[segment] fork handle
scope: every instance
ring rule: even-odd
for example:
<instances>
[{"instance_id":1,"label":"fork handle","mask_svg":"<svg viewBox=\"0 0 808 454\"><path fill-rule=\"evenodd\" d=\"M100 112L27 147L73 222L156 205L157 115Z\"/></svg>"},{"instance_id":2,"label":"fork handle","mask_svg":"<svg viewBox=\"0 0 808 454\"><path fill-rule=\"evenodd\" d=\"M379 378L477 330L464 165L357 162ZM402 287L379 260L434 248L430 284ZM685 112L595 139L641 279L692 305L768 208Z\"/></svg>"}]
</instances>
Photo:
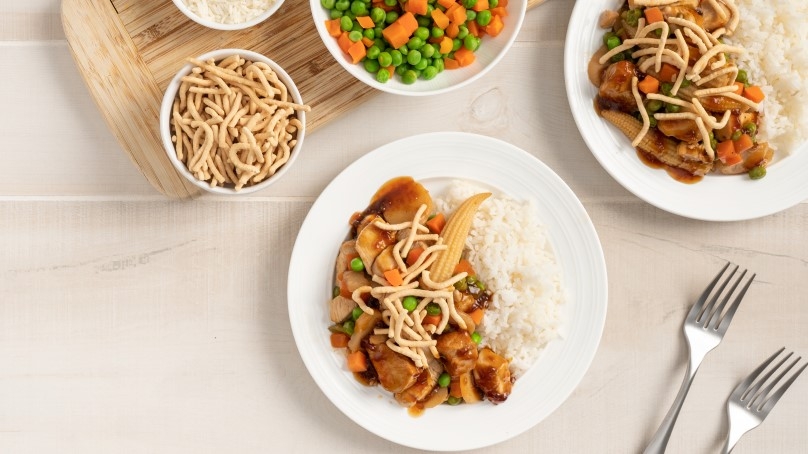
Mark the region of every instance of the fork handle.
<instances>
[{"instance_id":1,"label":"fork handle","mask_svg":"<svg viewBox=\"0 0 808 454\"><path fill-rule=\"evenodd\" d=\"M663 454L665 450L686 396L688 392L698 368L706 353L694 357L696 352L691 351L690 358L683 382L675 399L672 405L643 454Z\"/></svg>"}]
</instances>

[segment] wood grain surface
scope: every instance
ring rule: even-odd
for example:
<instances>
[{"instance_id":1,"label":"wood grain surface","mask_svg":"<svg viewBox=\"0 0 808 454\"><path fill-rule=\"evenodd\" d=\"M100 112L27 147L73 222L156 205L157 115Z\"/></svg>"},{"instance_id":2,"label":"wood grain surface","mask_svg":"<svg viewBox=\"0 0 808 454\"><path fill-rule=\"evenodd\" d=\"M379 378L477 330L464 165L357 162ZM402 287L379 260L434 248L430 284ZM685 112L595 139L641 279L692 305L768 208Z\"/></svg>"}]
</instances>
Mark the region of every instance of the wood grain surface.
<instances>
[{"instance_id":1,"label":"wood grain surface","mask_svg":"<svg viewBox=\"0 0 808 454\"><path fill-rule=\"evenodd\" d=\"M274 14L271 20L242 31L226 32L210 29L195 23L183 15L172 2L163 0L62 0L62 18L66 37L77 65L99 109L113 133L138 169L157 190L170 197L186 198L197 195L200 191L182 179L165 155L159 135L159 108L163 91L188 56L199 55L219 48L245 48L270 56L290 74L305 100L313 109L307 120L307 131L311 132L363 102L376 93L373 89L347 74L323 45L311 17L309 3L303 0L288 1ZM528 8L537 6L546 0L528 0Z\"/></svg>"}]
</instances>

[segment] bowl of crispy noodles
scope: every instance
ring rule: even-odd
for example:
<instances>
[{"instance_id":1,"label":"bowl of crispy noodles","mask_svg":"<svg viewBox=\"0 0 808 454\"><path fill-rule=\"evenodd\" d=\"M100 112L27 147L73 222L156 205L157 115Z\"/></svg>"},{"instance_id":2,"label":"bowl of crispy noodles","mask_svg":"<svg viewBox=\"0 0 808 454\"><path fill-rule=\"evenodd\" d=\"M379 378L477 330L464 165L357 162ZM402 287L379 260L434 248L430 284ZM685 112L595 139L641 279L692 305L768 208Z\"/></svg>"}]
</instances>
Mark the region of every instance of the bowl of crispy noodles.
<instances>
[{"instance_id":1,"label":"bowl of crispy noodles","mask_svg":"<svg viewBox=\"0 0 808 454\"><path fill-rule=\"evenodd\" d=\"M187 60L187 64L176 74L165 91L160 110L160 130L162 142L169 159L180 174L200 189L217 194L226 195L251 193L265 188L277 181L287 172L299 155L305 134L306 112L310 111L290 76L274 61L258 53L241 49L221 49Z\"/></svg>"}]
</instances>

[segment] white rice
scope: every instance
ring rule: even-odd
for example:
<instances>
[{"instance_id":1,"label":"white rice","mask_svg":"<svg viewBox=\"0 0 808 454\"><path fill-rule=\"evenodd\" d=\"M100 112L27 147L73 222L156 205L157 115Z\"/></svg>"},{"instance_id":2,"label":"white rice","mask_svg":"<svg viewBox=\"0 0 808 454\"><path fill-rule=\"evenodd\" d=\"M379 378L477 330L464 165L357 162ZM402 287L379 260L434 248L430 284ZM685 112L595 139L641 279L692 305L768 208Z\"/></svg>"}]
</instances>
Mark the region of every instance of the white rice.
<instances>
[{"instance_id":1,"label":"white rice","mask_svg":"<svg viewBox=\"0 0 808 454\"><path fill-rule=\"evenodd\" d=\"M764 102L765 118L762 134L782 153L788 154L805 142L808 131L808 28L805 23L808 18L808 0L778 0L774 1L752 0L735 0L741 15L740 25L730 40L745 47L748 52L739 58L740 66L747 69L751 83L761 85L766 97Z\"/></svg>"},{"instance_id":2,"label":"white rice","mask_svg":"<svg viewBox=\"0 0 808 454\"><path fill-rule=\"evenodd\" d=\"M267 11L275 0L183 0L183 3L194 13L204 19L223 24L237 24L246 22L255 18Z\"/></svg>"},{"instance_id":3,"label":"white rice","mask_svg":"<svg viewBox=\"0 0 808 454\"><path fill-rule=\"evenodd\" d=\"M517 379L533 365L547 344L558 337L562 322L561 305L566 301L566 295L563 289L561 272L534 203L518 201L502 195L495 194L482 203L475 218L466 246L469 252L467 256L481 279L495 295L478 330L483 338L483 344L511 360L511 371ZM487 190L465 182L455 181L437 203L439 210L449 213L469 196Z\"/></svg>"}]
</instances>

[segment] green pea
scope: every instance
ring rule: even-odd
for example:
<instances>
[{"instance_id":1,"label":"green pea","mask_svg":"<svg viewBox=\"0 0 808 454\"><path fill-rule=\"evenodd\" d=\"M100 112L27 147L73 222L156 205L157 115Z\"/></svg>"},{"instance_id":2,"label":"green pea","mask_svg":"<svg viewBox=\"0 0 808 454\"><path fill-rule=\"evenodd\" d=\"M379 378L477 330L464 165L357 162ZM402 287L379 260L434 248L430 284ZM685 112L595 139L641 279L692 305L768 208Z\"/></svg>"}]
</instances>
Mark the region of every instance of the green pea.
<instances>
[{"instance_id":1,"label":"green pea","mask_svg":"<svg viewBox=\"0 0 808 454\"><path fill-rule=\"evenodd\" d=\"M381 50L385 50L388 46L386 41L385 40L381 38L381 33L380 33L376 35L377 37L373 40L373 44Z\"/></svg>"},{"instance_id":2,"label":"green pea","mask_svg":"<svg viewBox=\"0 0 808 454\"><path fill-rule=\"evenodd\" d=\"M388 11L386 14L385 18L385 22L389 24L390 24L394 22L398 19L398 15L399 14L394 11Z\"/></svg>"},{"instance_id":3,"label":"green pea","mask_svg":"<svg viewBox=\"0 0 808 454\"><path fill-rule=\"evenodd\" d=\"M410 66L405 63L403 63L395 68L395 73L401 77L403 77L406 72L411 68L408 67Z\"/></svg>"},{"instance_id":4,"label":"green pea","mask_svg":"<svg viewBox=\"0 0 808 454\"><path fill-rule=\"evenodd\" d=\"M450 405L454 406L459 404L462 402L462 398L453 396L450 395L447 399L446 402L449 406Z\"/></svg>"},{"instance_id":5,"label":"green pea","mask_svg":"<svg viewBox=\"0 0 808 454\"><path fill-rule=\"evenodd\" d=\"M463 40L469 34L469 30L465 24L459 26L459 30L457 36L458 39Z\"/></svg>"},{"instance_id":6,"label":"green pea","mask_svg":"<svg viewBox=\"0 0 808 454\"><path fill-rule=\"evenodd\" d=\"M491 22L492 16L490 10L484 10L477 13L476 22L477 20L478 25L482 26L486 26Z\"/></svg>"},{"instance_id":7,"label":"green pea","mask_svg":"<svg viewBox=\"0 0 808 454\"><path fill-rule=\"evenodd\" d=\"M389 52L384 51L386 52L381 52L378 57L378 62L381 67L387 67L391 65L392 63L392 57Z\"/></svg>"},{"instance_id":8,"label":"green pea","mask_svg":"<svg viewBox=\"0 0 808 454\"><path fill-rule=\"evenodd\" d=\"M351 30L353 26L353 21L349 18L345 16L343 16L340 20L340 26L341 30L346 31L351 31Z\"/></svg>"},{"instance_id":9,"label":"green pea","mask_svg":"<svg viewBox=\"0 0 808 454\"><path fill-rule=\"evenodd\" d=\"M470 9L474 7L477 3L477 0L463 0L462 4L466 9Z\"/></svg>"},{"instance_id":10,"label":"green pea","mask_svg":"<svg viewBox=\"0 0 808 454\"><path fill-rule=\"evenodd\" d=\"M661 89L662 93L666 96L671 96L673 87L673 84L672 84L668 82L663 82L661 85Z\"/></svg>"},{"instance_id":11,"label":"green pea","mask_svg":"<svg viewBox=\"0 0 808 454\"><path fill-rule=\"evenodd\" d=\"M455 283L454 286L459 291L463 292L468 290L468 284L466 279L461 279L461 280Z\"/></svg>"},{"instance_id":12,"label":"green pea","mask_svg":"<svg viewBox=\"0 0 808 454\"><path fill-rule=\"evenodd\" d=\"M407 43L407 47L410 49L419 49L424 45L424 41L416 36L413 36Z\"/></svg>"},{"instance_id":13,"label":"green pea","mask_svg":"<svg viewBox=\"0 0 808 454\"><path fill-rule=\"evenodd\" d=\"M426 307L427 314L430 315L439 315L442 313L441 308L438 304L434 303L429 303Z\"/></svg>"},{"instance_id":14,"label":"green pea","mask_svg":"<svg viewBox=\"0 0 808 454\"><path fill-rule=\"evenodd\" d=\"M763 166L757 166L753 168L748 172L749 177L754 180L758 180L763 178L765 177L767 172L765 167Z\"/></svg>"},{"instance_id":15,"label":"green pea","mask_svg":"<svg viewBox=\"0 0 808 454\"><path fill-rule=\"evenodd\" d=\"M364 67L367 71L371 73L375 73L379 71L380 67L380 65L377 60L368 58L364 60Z\"/></svg>"},{"instance_id":16,"label":"green pea","mask_svg":"<svg viewBox=\"0 0 808 454\"><path fill-rule=\"evenodd\" d=\"M436 51L434 46L430 44L425 44L420 50L422 57L427 58L431 58L435 55Z\"/></svg>"},{"instance_id":17,"label":"green pea","mask_svg":"<svg viewBox=\"0 0 808 454\"><path fill-rule=\"evenodd\" d=\"M431 18L426 16L421 16L419 15L416 19L416 21L419 27L427 27L432 24L431 23Z\"/></svg>"},{"instance_id":18,"label":"green pea","mask_svg":"<svg viewBox=\"0 0 808 454\"><path fill-rule=\"evenodd\" d=\"M713 150L716 150L718 146L718 142L715 138L711 138L710 140L710 144Z\"/></svg>"},{"instance_id":19,"label":"green pea","mask_svg":"<svg viewBox=\"0 0 808 454\"><path fill-rule=\"evenodd\" d=\"M615 35L608 38L606 45L609 50L611 50L615 48L620 46L622 43L619 37Z\"/></svg>"},{"instance_id":20,"label":"green pea","mask_svg":"<svg viewBox=\"0 0 808 454\"><path fill-rule=\"evenodd\" d=\"M418 76L416 72L414 70L408 69L410 70L406 70L402 76L401 75L403 84L412 84L416 81Z\"/></svg>"},{"instance_id":21,"label":"green pea","mask_svg":"<svg viewBox=\"0 0 808 454\"><path fill-rule=\"evenodd\" d=\"M476 11L472 10L473 9L468 9L466 12L466 20L469 21L473 21L475 20L477 15Z\"/></svg>"},{"instance_id":22,"label":"green pea","mask_svg":"<svg viewBox=\"0 0 808 454\"><path fill-rule=\"evenodd\" d=\"M365 3L359 0L354 0L351 4L351 12L357 16L367 15L368 13L367 7Z\"/></svg>"},{"instance_id":23,"label":"green pea","mask_svg":"<svg viewBox=\"0 0 808 454\"><path fill-rule=\"evenodd\" d=\"M353 259L352 259L350 263L350 267L353 271L360 272L364 270L365 269L364 264L361 258L357 257Z\"/></svg>"},{"instance_id":24,"label":"green pea","mask_svg":"<svg viewBox=\"0 0 808 454\"><path fill-rule=\"evenodd\" d=\"M739 82L744 83L742 84L747 85L749 84L747 71L742 69L740 70L739 70L737 75L736 77L736 81Z\"/></svg>"},{"instance_id":25,"label":"green pea","mask_svg":"<svg viewBox=\"0 0 808 454\"><path fill-rule=\"evenodd\" d=\"M657 126L658 122L653 116L649 116L649 126L652 127L652 128Z\"/></svg>"},{"instance_id":26,"label":"green pea","mask_svg":"<svg viewBox=\"0 0 808 454\"><path fill-rule=\"evenodd\" d=\"M361 40L362 38L362 33L358 31L354 30L348 34L348 38L353 42L357 42Z\"/></svg>"},{"instance_id":27,"label":"green pea","mask_svg":"<svg viewBox=\"0 0 808 454\"><path fill-rule=\"evenodd\" d=\"M345 322L344 322L342 326L343 330L346 334L351 335L354 333L355 325L355 321L351 319L350 319Z\"/></svg>"},{"instance_id":28,"label":"green pea","mask_svg":"<svg viewBox=\"0 0 808 454\"><path fill-rule=\"evenodd\" d=\"M498 0L489 0L489 8L496 8L498 5Z\"/></svg>"},{"instance_id":29,"label":"green pea","mask_svg":"<svg viewBox=\"0 0 808 454\"><path fill-rule=\"evenodd\" d=\"M436 58L433 63L434 67L436 68L438 73L444 71L445 67L445 66L443 58Z\"/></svg>"},{"instance_id":30,"label":"green pea","mask_svg":"<svg viewBox=\"0 0 808 454\"><path fill-rule=\"evenodd\" d=\"M381 51L379 47L377 45L373 45L367 49L366 54L367 58L373 60L377 59L379 56Z\"/></svg>"},{"instance_id":31,"label":"green pea","mask_svg":"<svg viewBox=\"0 0 808 454\"><path fill-rule=\"evenodd\" d=\"M401 46L398 49L402 54L406 56L408 54L409 50L408 46L405 44Z\"/></svg>"},{"instance_id":32,"label":"green pea","mask_svg":"<svg viewBox=\"0 0 808 454\"><path fill-rule=\"evenodd\" d=\"M346 11L350 9L351 4L350 0L336 0L335 3L335 8L340 11Z\"/></svg>"},{"instance_id":33,"label":"green pea","mask_svg":"<svg viewBox=\"0 0 808 454\"><path fill-rule=\"evenodd\" d=\"M370 13L371 21L372 19L375 24L378 24L384 21L385 19L386 12L382 9L378 7L375 7L371 9Z\"/></svg>"},{"instance_id":34,"label":"green pea","mask_svg":"<svg viewBox=\"0 0 808 454\"><path fill-rule=\"evenodd\" d=\"M352 310L351 315L352 320L356 320L363 314L363 310L359 307L357 306Z\"/></svg>"},{"instance_id":35,"label":"green pea","mask_svg":"<svg viewBox=\"0 0 808 454\"><path fill-rule=\"evenodd\" d=\"M426 27L418 27L414 33L414 36L419 38L423 41L425 41L429 38L430 34L430 30Z\"/></svg>"},{"instance_id":36,"label":"green pea","mask_svg":"<svg viewBox=\"0 0 808 454\"><path fill-rule=\"evenodd\" d=\"M336 297L340 295L341 293L340 287L335 285L332 291L332 297Z\"/></svg>"},{"instance_id":37,"label":"green pea","mask_svg":"<svg viewBox=\"0 0 808 454\"><path fill-rule=\"evenodd\" d=\"M364 28L359 25L358 22L354 21L353 24L351 31L356 31L360 33L362 33L364 32Z\"/></svg>"},{"instance_id":38,"label":"green pea","mask_svg":"<svg viewBox=\"0 0 808 454\"><path fill-rule=\"evenodd\" d=\"M740 139L743 134L743 131L739 129L739 130L734 131L731 137L731 140L736 141Z\"/></svg>"},{"instance_id":39,"label":"green pea","mask_svg":"<svg viewBox=\"0 0 808 454\"><path fill-rule=\"evenodd\" d=\"M667 113L676 113L680 112L681 108L679 105L673 104L668 103L666 106L666 109L665 109Z\"/></svg>"},{"instance_id":40,"label":"green pea","mask_svg":"<svg viewBox=\"0 0 808 454\"><path fill-rule=\"evenodd\" d=\"M750 135L752 135L756 134L757 130L757 125L754 123L750 122L743 125L743 130Z\"/></svg>"},{"instance_id":41,"label":"green pea","mask_svg":"<svg viewBox=\"0 0 808 454\"><path fill-rule=\"evenodd\" d=\"M430 61L428 58L421 58L418 63L414 64L414 69L421 71L423 71L429 65Z\"/></svg>"},{"instance_id":42,"label":"green pea","mask_svg":"<svg viewBox=\"0 0 808 454\"><path fill-rule=\"evenodd\" d=\"M331 19L337 19L343 17L343 12L336 9L332 9L329 14Z\"/></svg>"},{"instance_id":43,"label":"green pea","mask_svg":"<svg viewBox=\"0 0 808 454\"><path fill-rule=\"evenodd\" d=\"M461 40L457 38L455 38L454 40L453 38L452 52L459 50L462 45L463 44Z\"/></svg>"},{"instance_id":44,"label":"green pea","mask_svg":"<svg viewBox=\"0 0 808 454\"><path fill-rule=\"evenodd\" d=\"M390 75L389 71L385 68L380 68L376 74L376 80L381 83L385 83L389 81Z\"/></svg>"},{"instance_id":45,"label":"green pea","mask_svg":"<svg viewBox=\"0 0 808 454\"><path fill-rule=\"evenodd\" d=\"M642 14L642 10L638 8L636 9L631 9L626 11L621 15L626 23L631 26L637 26L639 19ZM489 3L490 5L490 0Z\"/></svg>"},{"instance_id":46,"label":"green pea","mask_svg":"<svg viewBox=\"0 0 808 454\"><path fill-rule=\"evenodd\" d=\"M476 51L479 46L479 40L475 36L468 34L464 39L464 46L467 50L472 51Z\"/></svg>"},{"instance_id":47,"label":"green pea","mask_svg":"<svg viewBox=\"0 0 808 454\"><path fill-rule=\"evenodd\" d=\"M603 43L604 46L608 46L608 40L613 37L617 37L617 36L613 31L609 31L604 34L602 39Z\"/></svg>"},{"instance_id":48,"label":"green pea","mask_svg":"<svg viewBox=\"0 0 808 454\"><path fill-rule=\"evenodd\" d=\"M375 33L374 29L366 29L362 31L364 37L372 40L375 39Z\"/></svg>"},{"instance_id":49,"label":"green pea","mask_svg":"<svg viewBox=\"0 0 808 454\"><path fill-rule=\"evenodd\" d=\"M665 104L661 101L657 100L651 100L647 103L646 108L646 110L650 113L655 113L659 111L664 105Z\"/></svg>"},{"instance_id":50,"label":"green pea","mask_svg":"<svg viewBox=\"0 0 808 454\"><path fill-rule=\"evenodd\" d=\"M438 385L443 388L445 388L449 386L451 382L451 377L448 373L444 372L439 376L438 381Z\"/></svg>"},{"instance_id":51,"label":"green pea","mask_svg":"<svg viewBox=\"0 0 808 454\"><path fill-rule=\"evenodd\" d=\"M418 300L413 296L406 296L402 301L402 307L409 312L410 312L414 311L417 307L418 303Z\"/></svg>"},{"instance_id":52,"label":"green pea","mask_svg":"<svg viewBox=\"0 0 808 454\"><path fill-rule=\"evenodd\" d=\"M443 37L445 33L444 30L436 26L431 28L431 36L434 38L439 38Z\"/></svg>"},{"instance_id":53,"label":"green pea","mask_svg":"<svg viewBox=\"0 0 808 454\"><path fill-rule=\"evenodd\" d=\"M396 1L398 0L384 0L384 4L387 6L396 6L398 2Z\"/></svg>"},{"instance_id":54,"label":"green pea","mask_svg":"<svg viewBox=\"0 0 808 454\"><path fill-rule=\"evenodd\" d=\"M321 0L321 6L329 10L333 9L335 6L336 0Z\"/></svg>"},{"instance_id":55,"label":"green pea","mask_svg":"<svg viewBox=\"0 0 808 454\"><path fill-rule=\"evenodd\" d=\"M483 340L482 339L481 335L477 332L476 331L472 333L471 336L472 341L476 344L481 344L479 343Z\"/></svg>"},{"instance_id":56,"label":"green pea","mask_svg":"<svg viewBox=\"0 0 808 454\"><path fill-rule=\"evenodd\" d=\"M417 50L411 50L407 55L407 61L410 65L414 65L418 63L421 59L421 53Z\"/></svg>"},{"instance_id":57,"label":"green pea","mask_svg":"<svg viewBox=\"0 0 808 454\"><path fill-rule=\"evenodd\" d=\"M401 65L403 61L403 56L400 51L394 49L390 51L389 52L391 56L391 64L396 67Z\"/></svg>"}]
</instances>

